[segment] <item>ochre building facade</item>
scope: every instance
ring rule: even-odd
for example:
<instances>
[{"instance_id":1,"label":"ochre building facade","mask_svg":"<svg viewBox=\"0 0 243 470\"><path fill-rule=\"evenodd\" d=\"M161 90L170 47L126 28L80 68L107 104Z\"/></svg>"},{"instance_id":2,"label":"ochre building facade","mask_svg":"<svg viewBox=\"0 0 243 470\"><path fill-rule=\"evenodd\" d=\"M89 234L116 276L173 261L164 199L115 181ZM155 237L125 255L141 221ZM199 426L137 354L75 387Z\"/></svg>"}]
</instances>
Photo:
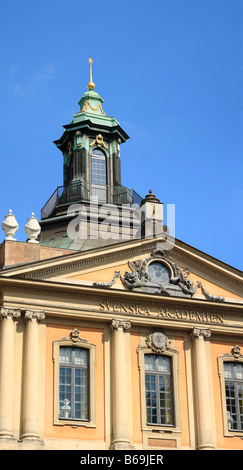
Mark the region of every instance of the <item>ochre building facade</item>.
<instances>
[{"instance_id":1,"label":"ochre building facade","mask_svg":"<svg viewBox=\"0 0 243 470\"><path fill-rule=\"evenodd\" d=\"M127 137L118 124L102 114L101 100L89 83L88 96L81 100L81 110L57 143L64 156L64 182L61 195L46 206L40 223L41 233L38 240L22 242L6 237L0 248L0 290L1 294L0 325L0 449L87 450L161 450L243 449L243 317L242 272L180 241L156 235L123 240L101 241L71 240L64 234L71 217L66 207L72 202L90 202L82 182L91 182L96 192L96 203L111 202L112 195L125 197L125 204L134 195L121 185L119 173L120 145ZM145 203L161 204L150 192ZM90 215L89 229L93 223Z\"/></svg>"}]
</instances>

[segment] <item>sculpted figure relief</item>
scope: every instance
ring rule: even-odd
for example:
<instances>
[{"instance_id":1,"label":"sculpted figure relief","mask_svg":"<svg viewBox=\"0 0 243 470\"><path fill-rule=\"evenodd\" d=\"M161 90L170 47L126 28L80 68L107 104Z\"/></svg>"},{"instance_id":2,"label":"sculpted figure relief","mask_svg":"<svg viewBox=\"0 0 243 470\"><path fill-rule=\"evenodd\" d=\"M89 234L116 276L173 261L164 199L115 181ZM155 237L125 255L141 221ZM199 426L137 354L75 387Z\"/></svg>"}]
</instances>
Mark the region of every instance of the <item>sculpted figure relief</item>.
<instances>
[{"instance_id":1,"label":"sculpted figure relief","mask_svg":"<svg viewBox=\"0 0 243 470\"><path fill-rule=\"evenodd\" d=\"M212 295L205 290L201 282L197 281L195 285L192 281L188 279L190 272L187 268L182 268L172 262L171 258L162 250L155 250L150 256L144 260L133 261L133 262L128 261L128 265L131 271L125 271L123 276L119 271L115 271L113 279L109 282L104 283L100 282L93 283L94 287L110 288L114 284L117 278L120 278L124 286L130 290L135 290L169 296L192 297L200 286L202 293L207 300L222 302L225 298Z\"/></svg>"}]
</instances>

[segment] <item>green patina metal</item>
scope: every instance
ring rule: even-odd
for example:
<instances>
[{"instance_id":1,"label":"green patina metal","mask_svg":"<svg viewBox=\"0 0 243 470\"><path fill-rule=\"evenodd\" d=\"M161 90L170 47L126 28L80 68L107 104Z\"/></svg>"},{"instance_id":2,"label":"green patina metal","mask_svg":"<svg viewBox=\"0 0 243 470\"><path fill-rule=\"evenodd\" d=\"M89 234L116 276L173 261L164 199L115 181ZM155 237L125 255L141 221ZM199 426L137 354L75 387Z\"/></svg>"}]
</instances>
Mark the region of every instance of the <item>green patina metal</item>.
<instances>
[{"instance_id":1,"label":"green patina metal","mask_svg":"<svg viewBox=\"0 0 243 470\"><path fill-rule=\"evenodd\" d=\"M87 141L83 139L84 134L89 135L95 132L105 134L106 138L110 136L109 140L116 140L120 139L121 144L130 138L121 127L118 121L113 117L106 114L103 109L102 105L104 100L98 93L93 90L89 90L83 94L83 95L79 102L80 111L74 114L73 119L71 123L63 126L65 130L60 139L53 141L61 151L64 151L67 142L77 131L81 131L82 145L87 146Z\"/></svg>"}]
</instances>

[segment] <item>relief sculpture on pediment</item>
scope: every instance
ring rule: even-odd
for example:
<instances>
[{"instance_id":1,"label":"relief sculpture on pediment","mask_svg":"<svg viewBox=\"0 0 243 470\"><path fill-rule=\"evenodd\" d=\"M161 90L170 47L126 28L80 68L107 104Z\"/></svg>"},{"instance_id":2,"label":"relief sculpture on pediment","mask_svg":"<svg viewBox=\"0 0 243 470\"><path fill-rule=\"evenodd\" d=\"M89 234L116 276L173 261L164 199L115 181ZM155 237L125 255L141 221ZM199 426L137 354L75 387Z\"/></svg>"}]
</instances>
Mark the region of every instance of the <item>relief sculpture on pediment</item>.
<instances>
[{"instance_id":1,"label":"relief sculpture on pediment","mask_svg":"<svg viewBox=\"0 0 243 470\"><path fill-rule=\"evenodd\" d=\"M215 296L207 292L200 281L198 281L194 284L191 280L188 279L190 272L187 268L182 268L172 262L171 258L163 250L154 250L149 257L144 260L141 259L137 261L128 261L128 265L131 271L127 271L122 275L119 271L115 271L113 279L109 282L104 283L100 282L93 283L93 287L99 287L108 288L113 286L117 278L119 278L124 286L129 290L159 294L165 296L192 297L200 287L202 293L206 299L220 302L224 301L224 297Z\"/></svg>"}]
</instances>

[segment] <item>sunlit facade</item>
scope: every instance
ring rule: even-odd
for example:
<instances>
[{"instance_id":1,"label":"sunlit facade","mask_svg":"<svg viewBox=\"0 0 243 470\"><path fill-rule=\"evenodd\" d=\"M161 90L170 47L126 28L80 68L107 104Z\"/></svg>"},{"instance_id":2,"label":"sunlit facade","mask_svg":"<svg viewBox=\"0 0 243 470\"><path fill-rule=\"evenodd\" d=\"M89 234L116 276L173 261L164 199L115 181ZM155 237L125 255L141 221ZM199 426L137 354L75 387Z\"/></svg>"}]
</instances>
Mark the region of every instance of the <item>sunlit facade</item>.
<instances>
[{"instance_id":1,"label":"sunlit facade","mask_svg":"<svg viewBox=\"0 0 243 470\"><path fill-rule=\"evenodd\" d=\"M4 226L6 237L0 247L0 289L1 293L0 324L0 449L87 450L197 450L243 449L243 323L242 272L170 236L163 222L163 204L150 192L142 197L121 183L121 146L129 137L115 119L106 115L102 107L103 99L95 92L91 74L88 90L79 101L80 109L55 145L63 154L63 185L57 188L43 207L39 223L33 216L29 223L28 240L24 242L16 241L7 226L15 215L9 213ZM145 227L149 218L160 230L146 235ZM141 218L140 207L145 208Z\"/></svg>"}]
</instances>

